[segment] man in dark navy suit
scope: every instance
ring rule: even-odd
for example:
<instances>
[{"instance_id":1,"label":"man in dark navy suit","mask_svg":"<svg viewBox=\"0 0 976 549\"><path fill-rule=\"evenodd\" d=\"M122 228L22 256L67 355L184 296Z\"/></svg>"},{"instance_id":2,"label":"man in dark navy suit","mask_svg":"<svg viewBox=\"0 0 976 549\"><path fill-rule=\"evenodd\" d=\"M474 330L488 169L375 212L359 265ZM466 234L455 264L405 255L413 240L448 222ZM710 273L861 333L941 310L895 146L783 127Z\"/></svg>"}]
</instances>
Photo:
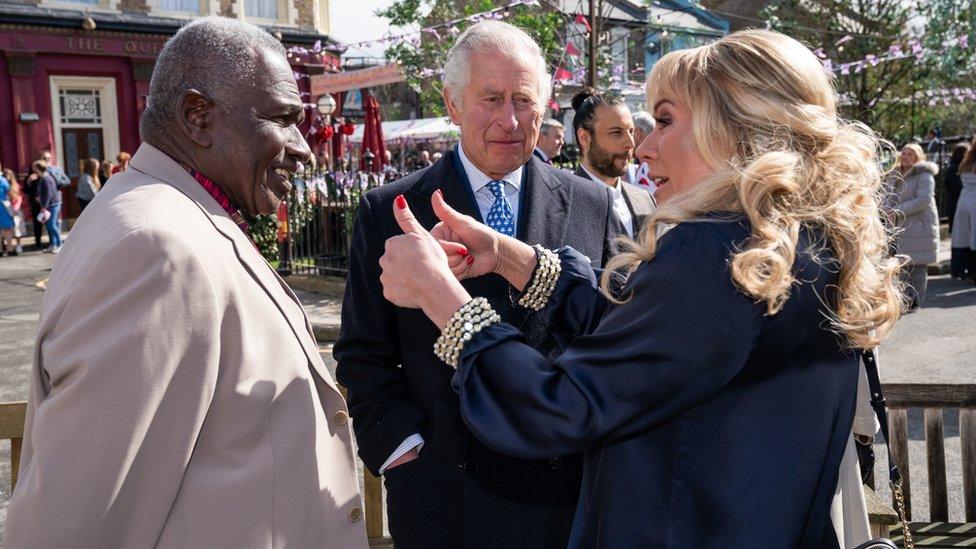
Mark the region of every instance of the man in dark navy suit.
<instances>
[{"instance_id":1,"label":"man in dark navy suit","mask_svg":"<svg viewBox=\"0 0 976 549\"><path fill-rule=\"evenodd\" d=\"M570 245L599 266L609 255L612 241L624 230L613 213L609 190L548 165L532 155L551 88L539 47L526 33L506 23L487 21L471 26L454 44L445 67L444 98L452 121L460 127L460 142L433 166L367 193L361 201L353 235L340 338L334 347L338 379L346 388L360 455L372 473L385 475L390 531L398 548L565 548L580 490L581 464L579 455L530 460L511 458L488 450L464 427L451 381L454 370L434 356L433 344L441 331L420 310L396 307L384 299L378 262L387 239L401 233L393 215L394 204L407 202L420 223L430 230L438 221L431 208L431 196L439 189L452 207L483 222L498 231L547 248ZM562 351L556 338L540 316L513 303L507 282L495 274L463 281L470 294L486 297L505 320L525 329L533 346L551 357Z\"/></svg>"}]
</instances>

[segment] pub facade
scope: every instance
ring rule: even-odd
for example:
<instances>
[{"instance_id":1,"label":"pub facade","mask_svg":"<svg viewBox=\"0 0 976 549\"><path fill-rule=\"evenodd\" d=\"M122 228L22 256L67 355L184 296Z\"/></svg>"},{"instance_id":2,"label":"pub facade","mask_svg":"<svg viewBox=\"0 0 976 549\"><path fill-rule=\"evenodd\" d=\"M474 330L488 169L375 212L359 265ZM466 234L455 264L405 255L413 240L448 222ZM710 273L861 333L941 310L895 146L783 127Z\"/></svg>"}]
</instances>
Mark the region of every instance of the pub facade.
<instances>
[{"instance_id":1,"label":"pub facade","mask_svg":"<svg viewBox=\"0 0 976 549\"><path fill-rule=\"evenodd\" d=\"M25 3L0 2L0 161L23 181L34 158L47 149L73 180L72 188L64 190L63 218L70 221L80 213L74 195L81 162L87 158L114 160L121 150L132 153L139 147L139 120L146 106L153 65L167 38L193 18L211 14L243 18L268 29L290 49L289 58L303 92L308 93L308 75L339 71L340 63L335 43L328 38L328 0L113 0L63 1L29 0Z\"/></svg>"}]
</instances>

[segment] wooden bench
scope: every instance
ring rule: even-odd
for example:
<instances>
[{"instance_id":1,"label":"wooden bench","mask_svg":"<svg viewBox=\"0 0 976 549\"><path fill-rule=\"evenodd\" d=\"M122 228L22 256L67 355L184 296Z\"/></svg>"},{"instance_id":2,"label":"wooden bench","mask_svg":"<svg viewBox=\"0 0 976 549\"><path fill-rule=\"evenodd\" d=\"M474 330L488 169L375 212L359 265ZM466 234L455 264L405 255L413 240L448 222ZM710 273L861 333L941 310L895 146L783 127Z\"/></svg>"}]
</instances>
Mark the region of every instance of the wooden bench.
<instances>
[{"instance_id":1,"label":"wooden bench","mask_svg":"<svg viewBox=\"0 0 976 549\"><path fill-rule=\"evenodd\" d=\"M928 547L951 547L976 546L976 384L884 384L883 389L887 398L892 455L901 473L906 512L916 543ZM908 412L910 408L922 409L926 455L929 522L912 522L913 505L924 503L912 500L910 481L912 474L909 463ZM943 410L958 410L961 451L962 481L965 523L948 523L949 517ZM872 529L877 525L883 533L885 526L890 526L892 538L901 540L900 527L896 527L893 513L877 496L872 503L871 493L867 498ZM882 471L879 459L874 474L875 478L887 480L887 471Z\"/></svg>"},{"instance_id":2,"label":"wooden bench","mask_svg":"<svg viewBox=\"0 0 976 549\"><path fill-rule=\"evenodd\" d=\"M384 535L384 524L382 490L382 481L364 468L365 523L370 546L379 549L392 548L392 540ZM11 446L10 458L11 474L11 494L16 487L20 458L26 415L26 401L0 403L0 440L10 440Z\"/></svg>"},{"instance_id":3,"label":"wooden bench","mask_svg":"<svg viewBox=\"0 0 976 549\"><path fill-rule=\"evenodd\" d=\"M10 402L8 403L0 403L0 440L10 440L11 491L15 488L17 481L26 414L26 402Z\"/></svg>"},{"instance_id":4,"label":"wooden bench","mask_svg":"<svg viewBox=\"0 0 976 549\"><path fill-rule=\"evenodd\" d=\"M915 522L911 524L912 532L924 537L930 543L952 543L964 545L925 545L934 547L951 546L976 546L976 385L888 384L884 386L889 408L889 425L894 459L902 473L906 508L910 519L913 502L911 498L908 440L908 408L923 408L928 476L930 522ZM958 409L962 452L962 470L966 523L949 523L945 457L943 409ZM365 519L371 547L390 547L392 542L384 534L383 493L382 481L365 470L364 478ZM11 440L11 491L16 486L26 409L26 402L0 403L0 440ZM900 537L894 513L889 505L870 490L865 491L874 535ZM880 459L875 470L875 478L887 479L887 471L882 471Z\"/></svg>"}]
</instances>

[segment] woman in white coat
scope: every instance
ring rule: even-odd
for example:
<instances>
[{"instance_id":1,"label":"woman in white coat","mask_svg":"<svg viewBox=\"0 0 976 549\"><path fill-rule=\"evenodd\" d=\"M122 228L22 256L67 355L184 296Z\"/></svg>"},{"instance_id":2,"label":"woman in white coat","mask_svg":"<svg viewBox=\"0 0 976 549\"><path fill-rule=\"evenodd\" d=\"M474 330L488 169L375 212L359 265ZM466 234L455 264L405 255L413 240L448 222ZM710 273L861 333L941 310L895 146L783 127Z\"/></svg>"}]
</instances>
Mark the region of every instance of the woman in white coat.
<instances>
[{"instance_id":1,"label":"woman in white coat","mask_svg":"<svg viewBox=\"0 0 976 549\"><path fill-rule=\"evenodd\" d=\"M910 288L908 293L911 298L910 310L916 310L925 298L927 283L927 265L936 262L939 242L939 224L934 195L935 181L934 176L940 171L936 164L926 161L925 154L919 144L911 143L902 147L898 167L892 171L889 181L891 197L886 213L890 222L898 228L897 243L897 253L909 257L909 263L904 271Z\"/></svg>"},{"instance_id":2,"label":"woman in white coat","mask_svg":"<svg viewBox=\"0 0 976 549\"><path fill-rule=\"evenodd\" d=\"M957 205L953 224L951 245L954 252L958 252L964 255L968 280L976 282L976 151L973 147L976 143L976 138L973 142L959 167L962 189Z\"/></svg>"}]
</instances>

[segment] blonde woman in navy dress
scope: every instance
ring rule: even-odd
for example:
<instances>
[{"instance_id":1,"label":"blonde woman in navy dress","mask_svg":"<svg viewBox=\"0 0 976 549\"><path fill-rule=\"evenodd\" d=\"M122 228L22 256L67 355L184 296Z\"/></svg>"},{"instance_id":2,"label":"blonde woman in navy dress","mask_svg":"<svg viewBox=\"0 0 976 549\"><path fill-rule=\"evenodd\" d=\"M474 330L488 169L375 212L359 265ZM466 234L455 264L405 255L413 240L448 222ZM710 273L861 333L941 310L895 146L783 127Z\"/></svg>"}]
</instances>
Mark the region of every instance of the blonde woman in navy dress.
<instances>
[{"instance_id":1,"label":"blonde woman in navy dress","mask_svg":"<svg viewBox=\"0 0 976 549\"><path fill-rule=\"evenodd\" d=\"M542 250L500 235L450 209L435 195L433 205L443 223L427 233L414 220L407 203L399 199L394 211L405 234L389 239L381 263L385 297L398 305L420 308L443 332L432 352L457 369L454 379L465 422L482 442L500 452L529 459L585 451L584 478L570 545L585 548L819 548L839 546L829 515L841 460L852 429L859 365L854 349L875 346L897 320L903 298L897 279L900 263L888 256L889 237L880 222L879 140L867 127L838 118L833 85L816 57L798 41L770 31L743 31L702 47L669 53L653 67L646 96L658 124L636 151L656 183L659 207L640 238L610 262L602 277L573 249ZM514 301L539 312L569 347L553 362L529 347L517 327L500 322L490 303L469 295L456 279L499 274L511 283ZM462 241L475 258L471 265L443 251L445 241Z\"/></svg>"}]
</instances>

